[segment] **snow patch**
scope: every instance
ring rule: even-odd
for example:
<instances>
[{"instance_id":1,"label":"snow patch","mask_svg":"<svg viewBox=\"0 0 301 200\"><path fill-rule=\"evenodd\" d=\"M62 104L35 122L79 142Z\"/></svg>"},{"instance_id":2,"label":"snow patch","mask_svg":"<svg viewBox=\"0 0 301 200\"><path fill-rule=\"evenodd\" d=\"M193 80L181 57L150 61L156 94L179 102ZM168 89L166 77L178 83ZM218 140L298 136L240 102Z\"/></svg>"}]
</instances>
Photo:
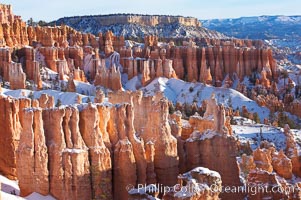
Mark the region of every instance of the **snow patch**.
<instances>
[{"instance_id":1,"label":"snow patch","mask_svg":"<svg viewBox=\"0 0 301 200\"><path fill-rule=\"evenodd\" d=\"M9 180L9 179L1 175L0 174L1 190L1 196L3 200L55 200L55 198L50 195L44 196L34 192L28 196L24 197L20 197L20 189L18 185L18 181Z\"/></svg>"}]
</instances>

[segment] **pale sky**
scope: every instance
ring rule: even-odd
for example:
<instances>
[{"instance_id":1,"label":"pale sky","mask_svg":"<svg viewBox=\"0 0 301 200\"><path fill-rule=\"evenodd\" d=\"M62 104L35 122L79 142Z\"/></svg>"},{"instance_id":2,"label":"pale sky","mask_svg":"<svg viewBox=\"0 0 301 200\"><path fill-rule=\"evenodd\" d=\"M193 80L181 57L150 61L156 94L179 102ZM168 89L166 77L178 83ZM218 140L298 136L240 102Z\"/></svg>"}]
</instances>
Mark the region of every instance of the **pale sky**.
<instances>
[{"instance_id":1,"label":"pale sky","mask_svg":"<svg viewBox=\"0 0 301 200\"><path fill-rule=\"evenodd\" d=\"M236 18L244 16L277 15L301 15L301 0L1 0L1 4L12 4L14 14L21 15L23 20L28 20L31 16L35 21L44 20L48 22L66 16L91 15L105 14L124 13L144 14L177 15L196 17L200 19L227 18Z\"/></svg>"}]
</instances>

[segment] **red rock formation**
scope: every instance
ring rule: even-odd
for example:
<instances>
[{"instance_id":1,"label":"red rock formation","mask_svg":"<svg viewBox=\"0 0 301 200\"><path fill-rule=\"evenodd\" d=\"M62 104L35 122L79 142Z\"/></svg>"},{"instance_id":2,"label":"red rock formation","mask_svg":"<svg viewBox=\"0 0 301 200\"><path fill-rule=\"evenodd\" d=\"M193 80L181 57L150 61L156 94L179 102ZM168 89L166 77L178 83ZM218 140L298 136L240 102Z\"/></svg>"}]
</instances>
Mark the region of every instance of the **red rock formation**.
<instances>
[{"instance_id":1,"label":"red rock formation","mask_svg":"<svg viewBox=\"0 0 301 200\"><path fill-rule=\"evenodd\" d=\"M171 56L173 63L172 61L173 69L174 69L176 74L179 79L184 79L184 70L183 61L181 53L181 49L178 47L174 47L172 48L173 54L172 58Z\"/></svg>"},{"instance_id":2,"label":"red rock formation","mask_svg":"<svg viewBox=\"0 0 301 200\"><path fill-rule=\"evenodd\" d=\"M260 80L262 85L267 88L270 88L270 82L267 78L267 72L263 70L261 73L261 80Z\"/></svg>"},{"instance_id":3,"label":"red rock formation","mask_svg":"<svg viewBox=\"0 0 301 200\"><path fill-rule=\"evenodd\" d=\"M163 62L163 76L167 78L177 78L176 74L172 66L172 60L166 59L164 59Z\"/></svg>"},{"instance_id":4,"label":"red rock formation","mask_svg":"<svg viewBox=\"0 0 301 200\"><path fill-rule=\"evenodd\" d=\"M170 114L170 118L171 118L169 122L171 127L171 132L174 137L176 137L177 141L177 148L179 159L179 172L182 173L186 172L186 153L184 147L185 140L189 137L193 130L193 129L190 125L191 130L185 131L187 130L186 127L184 128L182 120L182 115L180 111L178 111L171 115ZM185 122L188 124L190 123Z\"/></svg>"},{"instance_id":5,"label":"red rock formation","mask_svg":"<svg viewBox=\"0 0 301 200\"><path fill-rule=\"evenodd\" d=\"M135 117L138 110L144 110L145 114L148 116L142 120L146 120L145 124L141 124L138 122L139 118L136 118L137 122L133 121L137 131L141 132L141 136L144 141L155 140L155 157L154 161L155 167L155 171L157 175L157 181L165 185L172 185L176 183L175 176L178 172L177 140L171 135L170 127L168 121L168 104L167 100L162 100L156 103L148 104L152 102L145 102L144 103L142 99L141 105L135 108ZM154 128L141 130L144 127L156 127L161 126L161 130L159 130Z\"/></svg>"},{"instance_id":6,"label":"red rock formation","mask_svg":"<svg viewBox=\"0 0 301 200\"><path fill-rule=\"evenodd\" d=\"M58 59L58 49L54 47L50 46L51 47L40 47L39 50L41 53L45 58L46 66L52 70L56 72L60 71L58 69L57 63Z\"/></svg>"},{"instance_id":7,"label":"red rock formation","mask_svg":"<svg viewBox=\"0 0 301 200\"><path fill-rule=\"evenodd\" d=\"M104 102L105 95L101 89L97 88L96 89L96 93L94 99L94 103L100 103Z\"/></svg>"},{"instance_id":8,"label":"red rock formation","mask_svg":"<svg viewBox=\"0 0 301 200\"><path fill-rule=\"evenodd\" d=\"M28 40L26 30L26 26L25 22L22 21L20 16L17 16L12 13L12 9L11 5L5 5L1 4L0 11L1 14L0 19L1 32L0 36L1 36L0 40L2 41L2 45L6 45L11 47L15 46L28 45Z\"/></svg>"},{"instance_id":9,"label":"red rock formation","mask_svg":"<svg viewBox=\"0 0 301 200\"><path fill-rule=\"evenodd\" d=\"M226 76L223 82L225 83L222 85L222 86L226 88L231 88L233 83L233 82L230 77L231 76L227 75Z\"/></svg>"},{"instance_id":10,"label":"red rock formation","mask_svg":"<svg viewBox=\"0 0 301 200\"><path fill-rule=\"evenodd\" d=\"M64 183L65 193L67 193L65 198L70 199L91 199L92 195L91 179L90 179L92 171L91 170L88 155L88 149L80 133L79 126L79 110L75 107L66 107L65 110L65 117L64 115L62 126L64 133L66 148L63 152L62 159L63 157L64 175Z\"/></svg>"},{"instance_id":11,"label":"red rock formation","mask_svg":"<svg viewBox=\"0 0 301 200\"><path fill-rule=\"evenodd\" d=\"M136 173L136 167L135 158L133 152L133 148L131 144L128 139L123 139L125 140L119 140L115 147L114 154L114 177L116 181L114 183L114 199L117 199L124 200L128 199L128 192L126 189L128 185L136 185L137 178Z\"/></svg>"},{"instance_id":12,"label":"red rock formation","mask_svg":"<svg viewBox=\"0 0 301 200\"><path fill-rule=\"evenodd\" d=\"M177 176L180 183L177 187L174 187L174 191L169 191L164 194L163 199L178 200L183 199L187 200L208 199L216 200L219 199L219 194L221 189L222 183L220 174L218 172L209 170L210 169L202 167L198 167L182 175ZM215 191L210 190L210 188L214 188Z\"/></svg>"},{"instance_id":13,"label":"red rock formation","mask_svg":"<svg viewBox=\"0 0 301 200\"><path fill-rule=\"evenodd\" d=\"M8 48L1 48L0 51L0 69L1 75L5 81L8 81L9 79L9 66L12 61L10 49Z\"/></svg>"},{"instance_id":14,"label":"red rock formation","mask_svg":"<svg viewBox=\"0 0 301 200\"><path fill-rule=\"evenodd\" d=\"M73 47L69 47L65 49L65 55L66 57L74 60L74 65L76 69L82 66L83 64L83 49L81 47L77 46L71 46Z\"/></svg>"},{"instance_id":15,"label":"red rock formation","mask_svg":"<svg viewBox=\"0 0 301 200\"><path fill-rule=\"evenodd\" d=\"M156 36L150 35L148 35L144 37L144 42L145 46L151 46L149 47L156 46L157 46L158 42L158 37Z\"/></svg>"},{"instance_id":16,"label":"red rock formation","mask_svg":"<svg viewBox=\"0 0 301 200\"><path fill-rule=\"evenodd\" d=\"M111 67L113 68L107 69L105 67L101 67L101 68L97 73L95 79L94 85L97 86L103 86L112 90L115 91L121 90L122 87L121 82L121 78L119 68L117 68L114 66Z\"/></svg>"},{"instance_id":17,"label":"red rock formation","mask_svg":"<svg viewBox=\"0 0 301 200\"><path fill-rule=\"evenodd\" d=\"M180 111L176 111L176 112L170 115L170 122L171 132L174 137L176 137L176 138L181 136L182 132L183 123L182 122L182 115Z\"/></svg>"},{"instance_id":18,"label":"red rock formation","mask_svg":"<svg viewBox=\"0 0 301 200\"><path fill-rule=\"evenodd\" d=\"M252 185L253 188L258 187L257 191L255 192L250 190L249 193L248 197L253 200L269 198L276 199L287 199L290 194L286 194L285 192L281 192L281 188L283 190L284 188L279 179L276 175L275 173L270 173L266 171L262 170L254 170L249 173L247 180L248 185ZM263 184L265 189L260 188ZM272 190L273 188L273 192L271 192Z\"/></svg>"},{"instance_id":19,"label":"red rock formation","mask_svg":"<svg viewBox=\"0 0 301 200\"><path fill-rule=\"evenodd\" d=\"M203 132L209 129L213 130L214 128L214 120L213 122L212 118L206 117L201 117L197 114L194 115L189 118L189 123L193 129L199 131L199 132Z\"/></svg>"},{"instance_id":20,"label":"red rock formation","mask_svg":"<svg viewBox=\"0 0 301 200\"><path fill-rule=\"evenodd\" d=\"M269 172L272 172L273 170L272 162L271 149L263 149L257 148L253 153L254 160L257 167L263 170L265 170Z\"/></svg>"},{"instance_id":21,"label":"red rock formation","mask_svg":"<svg viewBox=\"0 0 301 200\"><path fill-rule=\"evenodd\" d=\"M73 79L77 81L86 82L87 82L85 75L83 70L77 69L73 69Z\"/></svg>"},{"instance_id":22,"label":"red rock formation","mask_svg":"<svg viewBox=\"0 0 301 200\"><path fill-rule=\"evenodd\" d=\"M95 76L98 66L100 66L100 61L99 59L95 59L96 57L96 55L95 54L99 52L98 51L97 49L96 53L94 52L92 47L90 46L86 46L85 48L84 46L84 51L83 68L85 75L90 77L87 77L93 80L95 77Z\"/></svg>"},{"instance_id":23,"label":"red rock formation","mask_svg":"<svg viewBox=\"0 0 301 200\"><path fill-rule=\"evenodd\" d=\"M284 133L286 137L286 147L285 151L288 158L290 158L292 163L292 172L298 176L301 176L301 167L299 151L297 147L297 145L293 135L290 129L289 125L286 124L284 127Z\"/></svg>"},{"instance_id":24,"label":"red rock formation","mask_svg":"<svg viewBox=\"0 0 301 200\"><path fill-rule=\"evenodd\" d=\"M279 153L276 153L272 154L272 164L273 168L277 174L278 174L286 179L291 179L292 177L292 163L290 159L284 154L283 150L280 150Z\"/></svg>"},{"instance_id":25,"label":"red rock formation","mask_svg":"<svg viewBox=\"0 0 301 200\"><path fill-rule=\"evenodd\" d=\"M209 118L214 119L214 123L213 130L221 134L232 135L232 130L227 128L226 123L225 109L223 105L217 105L216 98L215 100L215 95L214 92L209 100L207 100L206 108L206 112L204 114L204 118Z\"/></svg>"},{"instance_id":26,"label":"red rock formation","mask_svg":"<svg viewBox=\"0 0 301 200\"><path fill-rule=\"evenodd\" d=\"M21 194L21 196L27 196L33 192L39 193L43 195L49 195L49 184L48 159L48 155L43 127L42 114L42 109L29 109L31 108L24 110L23 109L20 121L22 126L22 133L20 137L20 144L17 150L17 177L18 177Z\"/></svg>"},{"instance_id":27,"label":"red rock formation","mask_svg":"<svg viewBox=\"0 0 301 200\"><path fill-rule=\"evenodd\" d=\"M197 61L197 48L195 47L187 47L186 52L186 56L187 56L186 60L187 76L187 80L190 82L197 81L199 79L198 74L199 74L198 70Z\"/></svg>"},{"instance_id":28,"label":"red rock formation","mask_svg":"<svg viewBox=\"0 0 301 200\"><path fill-rule=\"evenodd\" d=\"M144 145L143 140L139 140L135 135L134 124L133 125L134 117L132 106L127 104L124 104L119 106L113 107L111 110L111 115L108 128L109 137L113 146L117 144L119 140L127 140L131 143L134 155L137 170L136 175L137 173L137 182L140 184L146 184L146 176L147 164ZM125 181L121 177L117 180ZM121 189L125 192L123 187L123 189Z\"/></svg>"},{"instance_id":29,"label":"red rock formation","mask_svg":"<svg viewBox=\"0 0 301 200\"><path fill-rule=\"evenodd\" d=\"M152 184L156 183L156 179L155 168L154 164L155 150L154 143L150 141L145 144L145 152L147 165L146 172L146 178L147 176L146 183L148 184Z\"/></svg>"},{"instance_id":30,"label":"red rock formation","mask_svg":"<svg viewBox=\"0 0 301 200\"><path fill-rule=\"evenodd\" d=\"M192 127L187 121L185 124L184 122L182 129L181 138L184 140L188 139L192 133L194 129L194 127Z\"/></svg>"},{"instance_id":31,"label":"red rock formation","mask_svg":"<svg viewBox=\"0 0 301 200\"><path fill-rule=\"evenodd\" d=\"M289 106L285 106L285 110L286 110L291 113L298 116L299 117L301 117L301 101L297 99L294 100L294 101L289 104Z\"/></svg>"},{"instance_id":32,"label":"red rock formation","mask_svg":"<svg viewBox=\"0 0 301 200\"><path fill-rule=\"evenodd\" d=\"M110 199L112 198L112 164L111 159L110 152L103 142L102 135L103 133L100 132L99 123L100 120L98 110L95 106L90 103L80 112L80 131L84 140L84 141L89 149L89 157L91 169L92 183L91 182L92 188L92 198L99 199L103 197ZM103 187L98 187L101 185Z\"/></svg>"},{"instance_id":33,"label":"red rock formation","mask_svg":"<svg viewBox=\"0 0 301 200\"><path fill-rule=\"evenodd\" d=\"M9 68L9 77L10 87L12 90L17 89L25 89L26 74L24 73L22 69L22 65L19 63L12 63L8 66Z\"/></svg>"},{"instance_id":34,"label":"red rock formation","mask_svg":"<svg viewBox=\"0 0 301 200\"><path fill-rule=\"evenodd\" d=\"M226 121L214 124L213 129L216 133L209 131L193 132L190 138L185 142L181 139L183 127L181 116L176 114L168 118L168 103L158 97L142 97L141 92L131 93L124 93L120 92L109 94L109 100L113 102L127 102L132 103L113 106L98 104L79 105L80 111L73 107L66 107L43 110L43 124L40 118L35 119L36 113L42 112L40 109L28 109L16 114L20 116L23 129L20 140L21 144L16 152L17 156L17 168L22 167L18 163L30 163L23 171L17 170L23 195L37 190L35 187L43 191L48 182L43 179L39 179L39 187L32 184L25 184L29 179L27 175L37 166L36 176L45 177L45 162L32 167L32 161L42 160L39 152L43 151L43 141L37 150L32 140L37 132L41 137L44 128L49 155L50 193L58 198L85 199L104 197L118 199L128 199L128 194L125 188L130 182L134 187L138 184L153 183L167 181L172 182L176 170L174 166L182 170L191 169L195 166L204 166L214 168L219 171L224 179L224 185L240 185L239 176L239 170L236 160L238 145L236 140L223 132L224 130L216 127L226 126ZM289 178L297 167L295 150L296 144L287 141L291 161L282 152L278 153L274 150L265 150L261 149L254 152L254 162L251 157L243 156L240 165L242 171L246 175L252 171L256 163L257 168L263 168L265 163L271 163L272 168L281 176ZM214 121L221 118L226 113L218 112L220 108L212 98L207 104L206 117L213 116ZM198 116L193 116L191 120L191 128L196 129L201 129ZM32 104L26 99L18 102L18 109L22 110ZM152 129L146 131L145 127L157 127L163 124L161 130ZM223 198L240 198L234 195L221 194ZM186 166L178 165L177 156ZM112 164L110 151L114 153L114 160ZM112 182L112 170L114 170L114 182ZM138 133L144 140L135 137ZM285 134L290 135L287 126ZM265 144L261 148L271 148ZM89 160L87 150L86 143L89 149ZM112 184L116 185L112 193ZM78 187L84 188L85 194ZM140 112L147 109L148 113ZM54 174L54 168L59 172ZM91 176L93 184L89 182ZM60 178L57 173L63 174ZM53 135L54 132L62 133ZM62 152L58 155L54 152ZM166 166L163 170L160 166ZM166 173L165 169L171 171ZM157 147L161 151L156 151ZM234 156L229 158L229 154ZM101 188L97 187L101 183ZM148 115L152 117L144 117Z\"/></svg>"},{"instance_id":35,"label":"red rock formation","mask_svg":"<svg viewBox=\"0 0 301 200\"><path fill-rule=\"evenodd\" d=\"M143 62L142 71L142 78L141 82L143 86L145 86L150 83L151 79L152 80L150 76L150 64L152 68L154 66L154 62L153 62L149 60L148 60ZM162 76L163 72L162 74L162 67L160 64L161 73L157 75L160 76L158 77Z\"/></svg>"},{"instance_id":36,"label":"red rock formation","mask_svg":"<svg viewBox=\"0 0 301 200\"><path fill-rule=\"evenodd\" d=\"M109 120L112 118L110 116L111 106L103 104L97 104L97 108L99 116L101 120L99 120L99 128L102 135L102 139L105 145L108 149L111 153L112 151L112 144L110 140L109 134L107 129L108 129Z\"/></svg>"},{"instance_id":37,"label":"red rock formation","mask_svg":"<svg viewBox=\"0 0 301 200\"><path fill-rule=\"evenodd\" d=\"M73 78L72 74L69 78L67 85L67 92L76 92L76 88Z\"/></svg>"},{"instance_id":38,"label":"red rock formation","mask_svg":"<svg viewBox=\"0 0 301 200\"><path fill-rule=\"evenodd\" d=\"M39 107L44 108L53 108L55 104L54 97L47 94L43 93L38 100L39 102Z\"/></svg>"},{"instance_id":39,"label":"red rock formation","mask_svg":"<svg viewBox=\"0 0 301 200\"><path fill-rule=\"evenodd\" d=\"M118 103L127 102L133 104L134 117L134 127L136 131L139 135L146 143L149 141L153 141L155 145L155 156L154 158L155 172L157 176L157 181L165 185L174 185L176 182L176 177L178 173L178 169L177 140L173 137L171 133L171 129L168 120L168 102L166 99L156 100L156 97L142 97L141 91L137 92L129 93L128 94L124 92L120 93L110 93L109 96L110 102L114 103ZM159 129L154 128L159 126L163 128ZM144 128L146 127L153 127L151 128Z\"/></svg>"},{"instance_id":40,"label":"red rock formation","mask_svg":"<svg viewBox=\"0 0 301 200\"><path fill-rule=\"evenodd\" d=\"M269 95L259 95L255 96L255 101L261 106L265 106L269 108L272 112L276 112L284 108L284 105L282 101L278 99L279 98L272 94L267 94Z\"/></svg>"},{"instance_id":41,"label":"red rock formation","mask_svg":"<svg viewBox=\"0 0 301 200\"><path fill-rule=\"evenodd\" d=\"M50 192L53 196L59 199L91 199L90 167L87 149L79 133L78 122L79 118L78 109L70 107L72 108L60 109L55 108L53 109L43 110L43 119L49 158Z\"/></svg>"},{"instance_id":42,"label":"red rock formation","mask_svg":"<svg viewBox=\"0 0 301 200\"><path fill-rule=\"evenodd\" d=\"M222 178L223 182L223 186L241 186L242 184L239 177L239 168L235 156L228 156L231 155L236 155L238 150L238 145L236 140L235 142L235 138L231 137L220 136L216 135L209 139L199 140L201 139L191 139L187 140L186 144L187 162L187 169L190 170L198 166L203 166L214 170L219 172ZM241 194L230 194L222 193L221 196L222 198L231 199L236 199L241 198Z\"/></svg>"},{"instance_id":43,"label":"red rock formation","mask_svg":"<svg viewBox=\"0 0 301 200\"><path fill-rule=\"evenodd\" d=\"M138 189L134 188L132 189L128 192L129 194L128 200L137 200L141 199L146 200L151 200L155 198L158 198L159 193L159 189L154 184L150 184L145 187L139 187Z\"/></svg>"},{"instance_id":44,"label":"red rock formation","mask_svg":"<svg viewBox=\"0 0 301 200\"><path fill-rule=\"evenodd\" d=\"M7 98L0 96L0 108L1 112L0 117L0 145L1 149L0 160L0 173L5 176L11 179L16 179L17 174L16 167L16 155L17 157L16 151L18 148L20 138L20 134L22 129L19 119L19 101L15 99Z\"/></svg>"},{"instance_id":45,"label":"red rock formation","mask_svg":"<svg viewBox=\"0 0 301 200\"><path fill-rule=\"evenodd\" d=\"M246 175L247 173L248 175L250 171L255 169L256 168L256 164L255 164L253 156L248 156L245 154L243 154L241 158L242 158L240 165L240 168L242 172Z\"/></svg>"},{"instance_id":46,"label":"red rock formation","mask_svg":"<svg viewBox=\"0 0 301 200\"><path fill-rule=\"evenodd\" d=\"M210 66L207 66L206 59L205 48L203 47L201 51L202 51L201 62L201 66L200 70L199 81L206 84L211 84L212 82L212 77L210 72L210 68L211 66L214 67L214 60L213 58L213 63L210 64Z\"/></svg>"}]
</instances>

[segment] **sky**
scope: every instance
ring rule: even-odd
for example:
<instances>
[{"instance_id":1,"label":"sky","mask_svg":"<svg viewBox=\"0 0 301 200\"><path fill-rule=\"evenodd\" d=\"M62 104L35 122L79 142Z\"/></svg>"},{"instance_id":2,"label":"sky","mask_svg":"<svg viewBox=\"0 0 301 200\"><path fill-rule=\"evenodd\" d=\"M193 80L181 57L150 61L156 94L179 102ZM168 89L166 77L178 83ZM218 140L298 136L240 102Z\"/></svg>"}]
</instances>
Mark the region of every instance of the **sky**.
<instances>
[{"instance_id":1,"label":"sky","mask_svg":"<svg viewBox=\"0 0 301 200\"><path fill-rule=\"evenodd\" d=\"M301 15L301 0L1 0L2 4L12 4L14 14L21 16L23 20L27 20L32 17L34 21L43 20L49 22L57 19L63 17L71 16L92 15L122 13L147 14L177 15L197 17L199 19L207 19L234 18L250 16L273 15Z\"/></svg>"}]
</instances>

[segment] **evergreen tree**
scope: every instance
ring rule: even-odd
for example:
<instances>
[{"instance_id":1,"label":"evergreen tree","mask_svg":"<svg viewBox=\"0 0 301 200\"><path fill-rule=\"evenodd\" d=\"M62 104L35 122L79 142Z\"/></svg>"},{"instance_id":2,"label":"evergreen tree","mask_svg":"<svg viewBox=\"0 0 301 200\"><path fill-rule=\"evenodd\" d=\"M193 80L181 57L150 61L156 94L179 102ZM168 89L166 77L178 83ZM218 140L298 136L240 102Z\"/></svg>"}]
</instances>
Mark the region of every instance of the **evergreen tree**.
<instances>
[{"instance_id":1,"label":"evergreen tree","mask_svg":"<svg viewBox=\"0 0 301 200\"><path fill-rule=\"evenodd\" d=\"M34 22L32 17L28 20L27 21L27 25L30 26L34 26Z\"/></svg>"},{"instance_id":2,"label":"evergreen tree","mask_svg":"<svg viewBox=\"0 0 301 200\"><path fill-rule=\"evenodd\" d=\"M34 98L34 96L32 91L31 91L28 96L28 99L29 97L32 101Z\"/></svg>"},{"instance_id":3,"label":"evergreen tree","mask_svg":"<svg viewBox=\"0 0 301 200\"><path fill-rule=\"evenodd\" d=\"M62 103L60 99L59 100L58 98L56 105L54 106L59 107L63 104Z\"/></svg>"},{"instance_id":4,"label":"evergreen tree","mask_svg":"<svg viewBox=\"0 0 301 200\"><path fill-rule=\"evenodd\" d=\"M175 112L175 108L172 102L169 102L169 114L173 114Z\"/></svg>"},{"instance_id":5,"label":"evergreen tree","mask_svg":"<svg viewBox=\"0 0 301 200\"><path fill-rule=\"evenodd\" d=\"M274 112L271 110L270 109L269 118L270 123L273 123L274 119L275 119Z\"/></svg>"},{"instance_id":6,"label":"evergreen tree","mask_svg":"<svg viewBox=\"0 0 301 200\"><path fill-rule=\"evenodd\" d=\"M260 119L258 113L256 112L254 113L253 114L253 118L256 123L260 123Z\"/></svg>"},{"instance_id":7,"label":"evergreen tree","mask_svg":"<svg viewBox=\"0 0 301 200\"><path fill-rule=\"evenodd\" d=\"M233 97L229 96L228 103L228 107L232 108L233 104L232 106L232 98Z\"/></svg>"},{"instance_id":8,"label":"evergreen tree","mask_svg":"<svg viewBox=\"0 0 301 200\"><path fill-rule=\"evenodd\" d=\"M286 87L286 78L290 77L289 76L287 71L285 70L284 69L281 73L281 75L284 80L284 87Z\"/></svg>"}]
</instances>

